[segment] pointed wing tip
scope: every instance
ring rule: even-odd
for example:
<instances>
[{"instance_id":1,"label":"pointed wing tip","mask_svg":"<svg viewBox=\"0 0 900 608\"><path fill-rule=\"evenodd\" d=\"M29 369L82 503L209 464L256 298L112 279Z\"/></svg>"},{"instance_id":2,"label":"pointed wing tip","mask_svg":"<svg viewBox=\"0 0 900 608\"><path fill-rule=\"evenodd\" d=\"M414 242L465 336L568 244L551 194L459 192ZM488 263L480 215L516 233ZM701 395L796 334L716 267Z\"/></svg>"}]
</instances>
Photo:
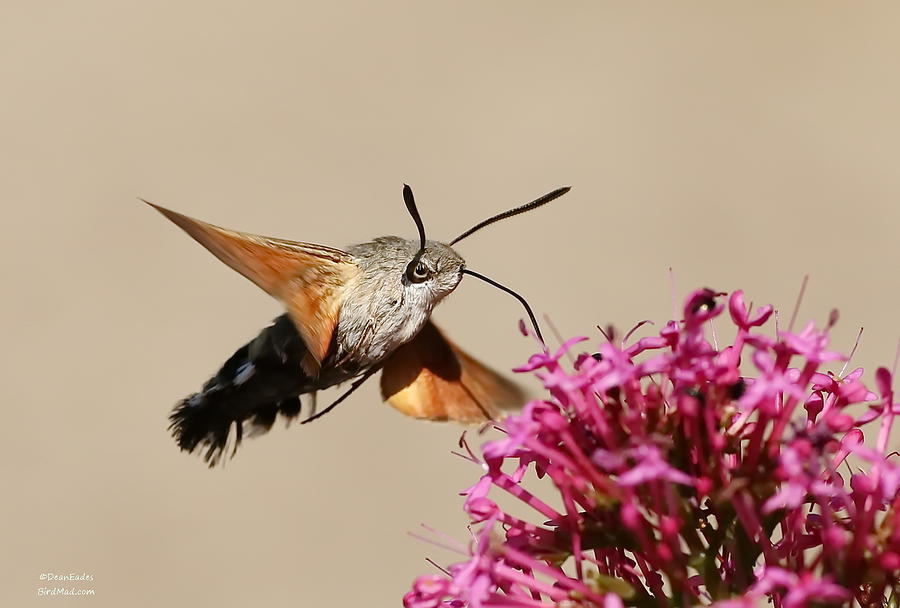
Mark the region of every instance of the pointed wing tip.
<instances>
[{"instance_id":1,"label":"pointed wing tip","mask_svg":"<svg viewBox=\"0 0 900 608\"><path fill-rule=\"evenodd\" d=\"M153 208L167 217L171 214L175 214L176 213L161 206L156 204L141 197L137 197L138 200L144 203Z\"/></svg>"},{"instance_id":2,"label":"pointed wing tip","mask_svg":"<svg viewBox=\"0 0 900 608\"><path fill-rule=\"evenodd\" d=\"M154 203L140 197L137 199L145 203L157 211L171 221L186 230L187 230L187 226L199 223L199 222L187 216Z\"/></svg>"}]
</instances>

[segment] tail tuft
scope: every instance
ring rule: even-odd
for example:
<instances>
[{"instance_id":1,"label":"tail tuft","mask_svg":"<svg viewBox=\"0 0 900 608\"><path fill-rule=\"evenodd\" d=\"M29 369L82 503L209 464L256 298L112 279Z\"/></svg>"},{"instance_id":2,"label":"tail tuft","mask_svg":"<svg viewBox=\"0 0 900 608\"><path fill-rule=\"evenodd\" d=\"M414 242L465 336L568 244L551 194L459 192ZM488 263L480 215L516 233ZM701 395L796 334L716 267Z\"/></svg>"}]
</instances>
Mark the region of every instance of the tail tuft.
<instances>
[{"instance_id":1,"label":"tail tuft","mask_svg":"<svg viewBox=\"0 0 900 608\"><path fill-rule=\"evenodd\" d=\"M170 423L169 428L181 450L193 453L200 445L206 448L204 459L211 467L217 464L227 444L230 431L236 421L230 417L223 415L222 408L216 406L216 399L211 395L197 393L185 399L175 407L169 417ZM239 430L242 425L238 422L237 426Z\"/></svg>"}]
</instances>

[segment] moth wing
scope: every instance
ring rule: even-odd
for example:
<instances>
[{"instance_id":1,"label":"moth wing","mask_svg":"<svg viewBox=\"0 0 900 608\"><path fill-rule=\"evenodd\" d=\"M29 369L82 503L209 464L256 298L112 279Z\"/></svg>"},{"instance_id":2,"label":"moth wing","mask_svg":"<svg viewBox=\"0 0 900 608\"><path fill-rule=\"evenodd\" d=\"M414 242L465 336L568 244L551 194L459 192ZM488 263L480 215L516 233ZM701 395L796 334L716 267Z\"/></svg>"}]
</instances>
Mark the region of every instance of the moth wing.
<instances>
[{"instance_id":1,"label":"moth wing","mask_svg":"<svg viewBox=\"0 0 900 608\"><path fill-rule=\"evenodd\" d=\"M305 362L314 371L326 356L337 323L341 305L347 287L361 272L351 255L340 250L319 245L285 240L229 230L195 219L148 202L152 206L178 226L222 261L283 303L315 362Z\"/></svg>"},{"instance_id":2,"label":"moth wing","mask_svg":"<svg viewBox=\"0 0 900 608\"><path fill-rule=\"evenodd\" d=\"M497 418L502 410L519 405L524 401L524 395L519 387L476 360L450 341L429 321L415 338L397 349L385 362L381 378L382 397L399 411L412 417L443 421L450 420L466 423L474 423Z\"/></svg>"}]
</instances>

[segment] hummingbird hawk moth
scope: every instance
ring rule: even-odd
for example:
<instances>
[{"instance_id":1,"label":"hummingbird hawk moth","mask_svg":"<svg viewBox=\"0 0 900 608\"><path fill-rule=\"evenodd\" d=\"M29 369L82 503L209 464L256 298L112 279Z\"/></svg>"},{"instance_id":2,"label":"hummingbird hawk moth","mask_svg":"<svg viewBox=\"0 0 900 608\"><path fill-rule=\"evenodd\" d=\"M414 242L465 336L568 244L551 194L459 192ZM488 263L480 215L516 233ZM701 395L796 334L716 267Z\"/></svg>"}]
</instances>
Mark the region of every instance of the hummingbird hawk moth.
<instances>
[{"instance_id":1,"label":"hummingbird hawk moth","mask_svg":"<svg viewBox=\"0 0 900 608\"><path fill-rule=\"evenodd\" d=\"M300 395L311 397L312 413L300 423L308 423L333 409L380 369L382 397L398 411L416 418L471 423L494 419L503 408L522 403L520 388L458 348L429 319L434 306L455 289L465 275L476 277L512 295L524 306L540 340L540 329L528 304L518 293L470 269L452 246L490 224L544 205L569 191L561 187L533 201L484 220L446 244L428 240L409 185L403 185L403 199L418 229L418 240L387 236L341 250L316 244L279 239L230 230L206 223L145 201L228 265L284 304L286 311L251 341L238 349L200 391L182 400L170 413L170 430L182 451L204 450L204 459L212 466L219 462L232 436L232 456L243 438L269 431L279 414L290 420L301 414ZM315 413L315 392L353 379L350 389L321 412Z\"/></svg>"}]
</instances>

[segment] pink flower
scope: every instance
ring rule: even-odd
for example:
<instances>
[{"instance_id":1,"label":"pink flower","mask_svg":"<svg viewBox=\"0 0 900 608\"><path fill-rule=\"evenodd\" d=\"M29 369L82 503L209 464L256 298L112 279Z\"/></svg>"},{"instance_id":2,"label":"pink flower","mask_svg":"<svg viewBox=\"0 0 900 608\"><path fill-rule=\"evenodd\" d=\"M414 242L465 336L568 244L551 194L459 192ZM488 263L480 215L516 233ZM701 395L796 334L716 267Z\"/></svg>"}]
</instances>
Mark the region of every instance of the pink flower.
<instances>
[{"instance_id":1,"label":"pink flower","mask_svg":"<svg viewBox=\"0 0 900 608\"><path fill-rule=\"evenodd\" d=\"M562 357L586 339L572 338L556 351L536 354L517 371L532 373L545 385L547 400L529 402L520 413L504 419L500 436L465 457L480 467L480 479L462 494L474 534L467 560L448 566L444 574L420 577L403 600L406 608L498 608L666 606L671 604L745 608L773 603L776 608L798 608L809 605L881 605L890 594L900 595L900 457L887 454L894 416L900 414L891 374L883 367L876 374L877 395L865 386L861 368L841 376L822 369L822 364L846 358L828 349L828 330L809 325L799 332L764 333L774 309L766 305L751 313L740 290L723 302L721 293L702 288L686 297L682 321L668 321L656 336L645 336L627 344L609 340L577 355L571 370ZM709 336L712 324L732 323L717 336L735 335L732 342L718 346ZM869 403L869 411L859 418L848 414L847 405ZM862 424L877 428L875 446L866 445ZM847 459L853 462L853 472L847 477Z\"/></svg>"},{"instance_id":2,"label":"pink flower","mask_svg":"<svg viewBox=\"0 0 900 608\"><path fill-rule=\"evenodd\" d=\"M751 317L748 310L745 305L742 289L734 292L732 296L729 300L729 313L734 323L741 329L746 331L753 327L757 327L766 323L774 311L774 309L771 305L758 308L755 315Z\"/></svg>"},{"instance_id":3,"label":"pink flower","mask_svg":"<svg viewBox=\"0 0 900 608\"><path fill-rule=\"evenodd\" d=\"M452 582L444 576L437 575L421 576L414 582L413 587L403 598L403 604L405 608L438 608L444 606L453 606L453 604L443 600L452 595ZM456 604L460 606L464 605L459 599Z\"/></svg>"},{"instance_id":4,"label":"pink flower","mask_svg":"<svg viewBox=\"0 0 900 608\"><path fill-rule=\"evenodd\" d=\"M802 608L817 603L834 603L849 600L851 595L848 589L834 583L828 577L820 579L805 571L799 575L777 567L766 567L759 577L758 582L750 589L750 595L756 594L777 595L778 590L782 592L781 601L784 608Z\"/></svg>"},{"instance_id":5,"label":"pink flower","mask_svg":"<svg viewBox=\"0 0 900 608\"><path fill-rule=\"evenodd\" d=\"M618 483L623 486L630 487L642 485L654 480L665 481L686 485L690 485L694 482L690 476L668 464L663 458L659 449L653 446L642 446L634 450L636 465L618 477Z\"/></svg>"},{"instance_id":6,"label":"pink flower","mask_svg":"<svg viewBox=\"0 0 900 608\"><path fill-rule=\"evenodd\" d=\"M822 468L818 465L820 456L814 449L808 439L802 438L785 447L781 453L778 473L784 480L782 487L763 504L763 513L767 514L777 509L795 509L808 499L819 499L826 500L841 494L840 489L824 479Z\"/></svg>"}]
</instances>

